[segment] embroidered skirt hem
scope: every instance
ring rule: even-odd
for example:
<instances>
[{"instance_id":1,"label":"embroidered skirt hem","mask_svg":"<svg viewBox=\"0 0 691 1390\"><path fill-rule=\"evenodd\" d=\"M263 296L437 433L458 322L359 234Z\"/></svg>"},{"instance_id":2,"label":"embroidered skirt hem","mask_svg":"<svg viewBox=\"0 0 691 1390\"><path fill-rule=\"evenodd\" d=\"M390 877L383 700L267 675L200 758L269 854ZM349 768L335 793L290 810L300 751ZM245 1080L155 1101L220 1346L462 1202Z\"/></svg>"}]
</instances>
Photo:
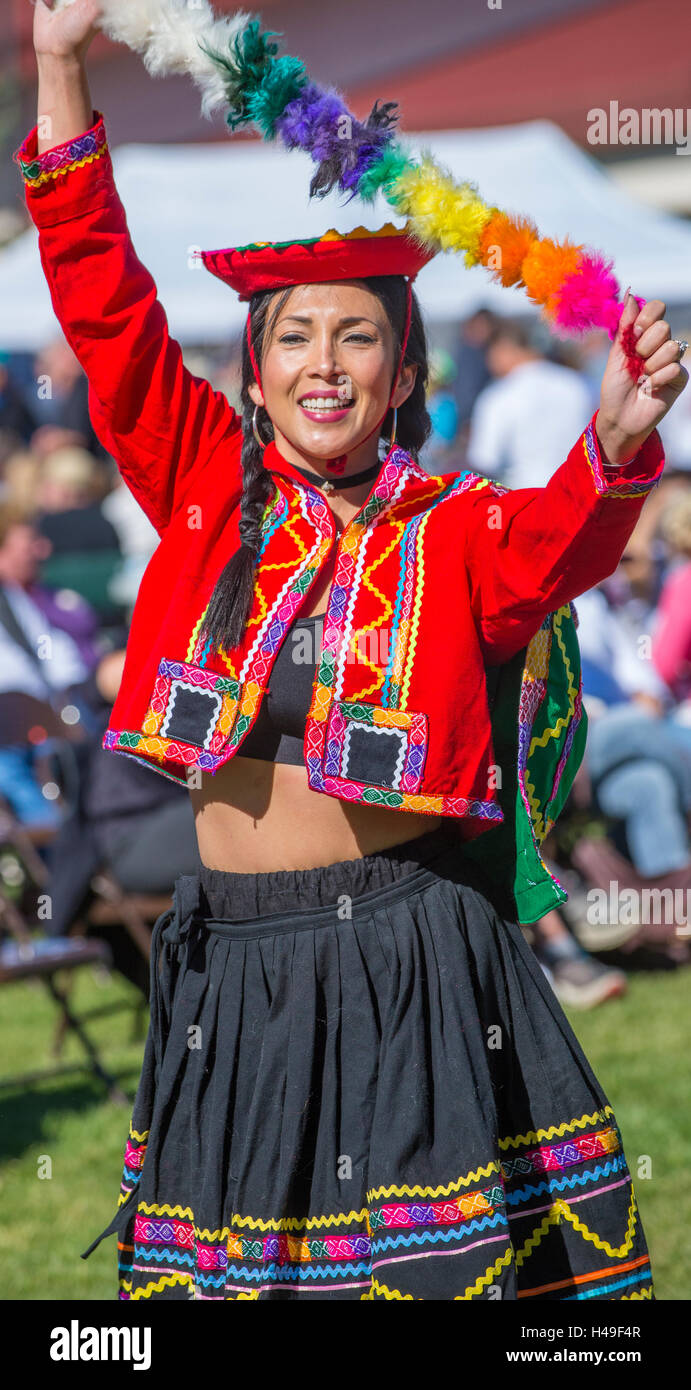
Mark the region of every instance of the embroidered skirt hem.
<instances>
[{"instance_id":1,"label":"embroidered skirt hem","mask_svg":"<svg viewBox=\"0 0 691 1390\"><path fill-rule=\"evenodd\" d=\"M157 921L152 946L151 1020L126 1152L120 1208L107 1231L119 1234L119 1291L122 1299L492 1299L609 1300L654 1298L647 1246L614 1112L518 925L501 917L477 868L463 863L462 847L445 825L391 850L322 868L251 875L210 871L178 878L172 910Z\"/></svg>"}]
</instances>

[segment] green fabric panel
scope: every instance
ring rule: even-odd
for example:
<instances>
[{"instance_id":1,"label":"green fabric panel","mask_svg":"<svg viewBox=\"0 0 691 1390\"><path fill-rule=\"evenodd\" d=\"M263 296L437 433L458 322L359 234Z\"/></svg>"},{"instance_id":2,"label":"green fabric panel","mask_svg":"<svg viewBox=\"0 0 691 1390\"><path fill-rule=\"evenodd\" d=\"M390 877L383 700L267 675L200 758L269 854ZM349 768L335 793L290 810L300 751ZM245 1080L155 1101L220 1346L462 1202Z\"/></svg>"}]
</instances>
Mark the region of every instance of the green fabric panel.
<instances>
[{"instance_id":1,"label":"green fabric panel","mask_svg":"<svg viewBox=\"0 0 691 1390\"><path fill-rule=\"evenodd\" d=\"M552 630L546 691L532 726L526 772L526 786L530 788L531 814L527 809L518 784L519 699L525 668L527 647L499 668L488 671L488 687L497 682L491 718L495 756L502 777L496 793L505 818L503 823L464 846L464 852L485 871L500 898L504 912L524 924L534 922L568 897L542 862L536 840L541 844L548 820L557 821L585 752L587 720L584 710L572 736L572 742L554 799L550 801L555 774L574 719L569 716L569 688L580 689L580 653L572 609L569 614L549 615ZM558 734L540 741L546 730L558 727Z\"/></svg>"}]
</instances>

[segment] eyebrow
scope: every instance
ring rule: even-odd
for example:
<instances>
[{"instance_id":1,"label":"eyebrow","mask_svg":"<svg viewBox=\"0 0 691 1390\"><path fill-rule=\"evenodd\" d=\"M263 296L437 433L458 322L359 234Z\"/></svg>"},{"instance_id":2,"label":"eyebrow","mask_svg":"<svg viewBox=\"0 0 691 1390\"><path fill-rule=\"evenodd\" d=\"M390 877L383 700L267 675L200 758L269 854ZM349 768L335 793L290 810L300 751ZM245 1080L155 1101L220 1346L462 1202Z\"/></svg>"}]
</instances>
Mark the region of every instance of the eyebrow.
<instances>
[{"instance_id":1,"label":"eyebrow","mask_svg":"<svg viewBox=\"0 0 691 1390\"><path fill-rule=\"evenodd\" d=\"M380 326L374 321L369 319L364 316L351 316L339 320L337 326L346 326L364 322L370 322L376 329ZM281 323L288 320L310 325L314 321L310 316L302 315L286 315L281 317Z\"/></svg>"}]
</instances>

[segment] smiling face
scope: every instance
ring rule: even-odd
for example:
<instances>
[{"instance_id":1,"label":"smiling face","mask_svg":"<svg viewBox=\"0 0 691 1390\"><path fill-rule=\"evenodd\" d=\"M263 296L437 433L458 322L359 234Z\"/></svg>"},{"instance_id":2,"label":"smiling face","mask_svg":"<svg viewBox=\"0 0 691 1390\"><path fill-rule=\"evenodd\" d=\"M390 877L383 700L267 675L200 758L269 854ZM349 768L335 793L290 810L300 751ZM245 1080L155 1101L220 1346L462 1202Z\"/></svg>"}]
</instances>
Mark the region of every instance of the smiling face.
<instances>
[{"instance_id":1,"label":"smiling face","mask_svg":"<svg viewBox=\"0 0 691 1390\"><path fill-rule=\"evenodd\" d=\"M254 383L248 389L254 403L265 406L273 425L276 445L285 458L298 464L303 460L317 471L324 472L326 460L346 452L349 456L347 472L354 472L377 460L378 424L387 409L396 363L393 331L383 303L358 280L348 280L296 286L279 312L264 346L260 367L263 389ZM399 407L413 389L417 367L409 364L402 370L392 404ZM267 323L271 321L279 291L269 305Z\"/></svg>"}]
</instances>

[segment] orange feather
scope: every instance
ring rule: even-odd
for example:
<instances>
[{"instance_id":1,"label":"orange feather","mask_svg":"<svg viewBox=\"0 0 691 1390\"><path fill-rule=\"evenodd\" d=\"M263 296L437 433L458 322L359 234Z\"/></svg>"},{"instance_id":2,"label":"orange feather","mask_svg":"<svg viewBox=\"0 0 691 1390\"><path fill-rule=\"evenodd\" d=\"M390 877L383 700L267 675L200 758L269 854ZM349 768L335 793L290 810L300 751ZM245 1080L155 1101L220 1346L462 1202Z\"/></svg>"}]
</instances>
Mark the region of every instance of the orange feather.
<instances>
[{"instance_id":1,"label":"orange feather","mask_svg":"<svg viewBox=\"0 0 691 1390\"><path fill-rule=\"evenodd\" d=\"M488 269L493 278L506 287L522 283L522 265L532 245L539 237L538 229L530 219L523 217L513 217L499 210L495 210L491 219L481 234L479 249L479 259Z\"/></svg>"},{"instance_id":2,"label":"orange feather","mask_svg":"<svg viewBox=\"0 0 691 1390\"><path fill-rule=\"evenodd\" d=\"M547 237L533 243L523 263L522 274L528 296L533 302L545 306L548 314L553 310L556 294L565 278L578 268L580 247L567 241L558 244Z\"/></svg>"}]
</instances>

